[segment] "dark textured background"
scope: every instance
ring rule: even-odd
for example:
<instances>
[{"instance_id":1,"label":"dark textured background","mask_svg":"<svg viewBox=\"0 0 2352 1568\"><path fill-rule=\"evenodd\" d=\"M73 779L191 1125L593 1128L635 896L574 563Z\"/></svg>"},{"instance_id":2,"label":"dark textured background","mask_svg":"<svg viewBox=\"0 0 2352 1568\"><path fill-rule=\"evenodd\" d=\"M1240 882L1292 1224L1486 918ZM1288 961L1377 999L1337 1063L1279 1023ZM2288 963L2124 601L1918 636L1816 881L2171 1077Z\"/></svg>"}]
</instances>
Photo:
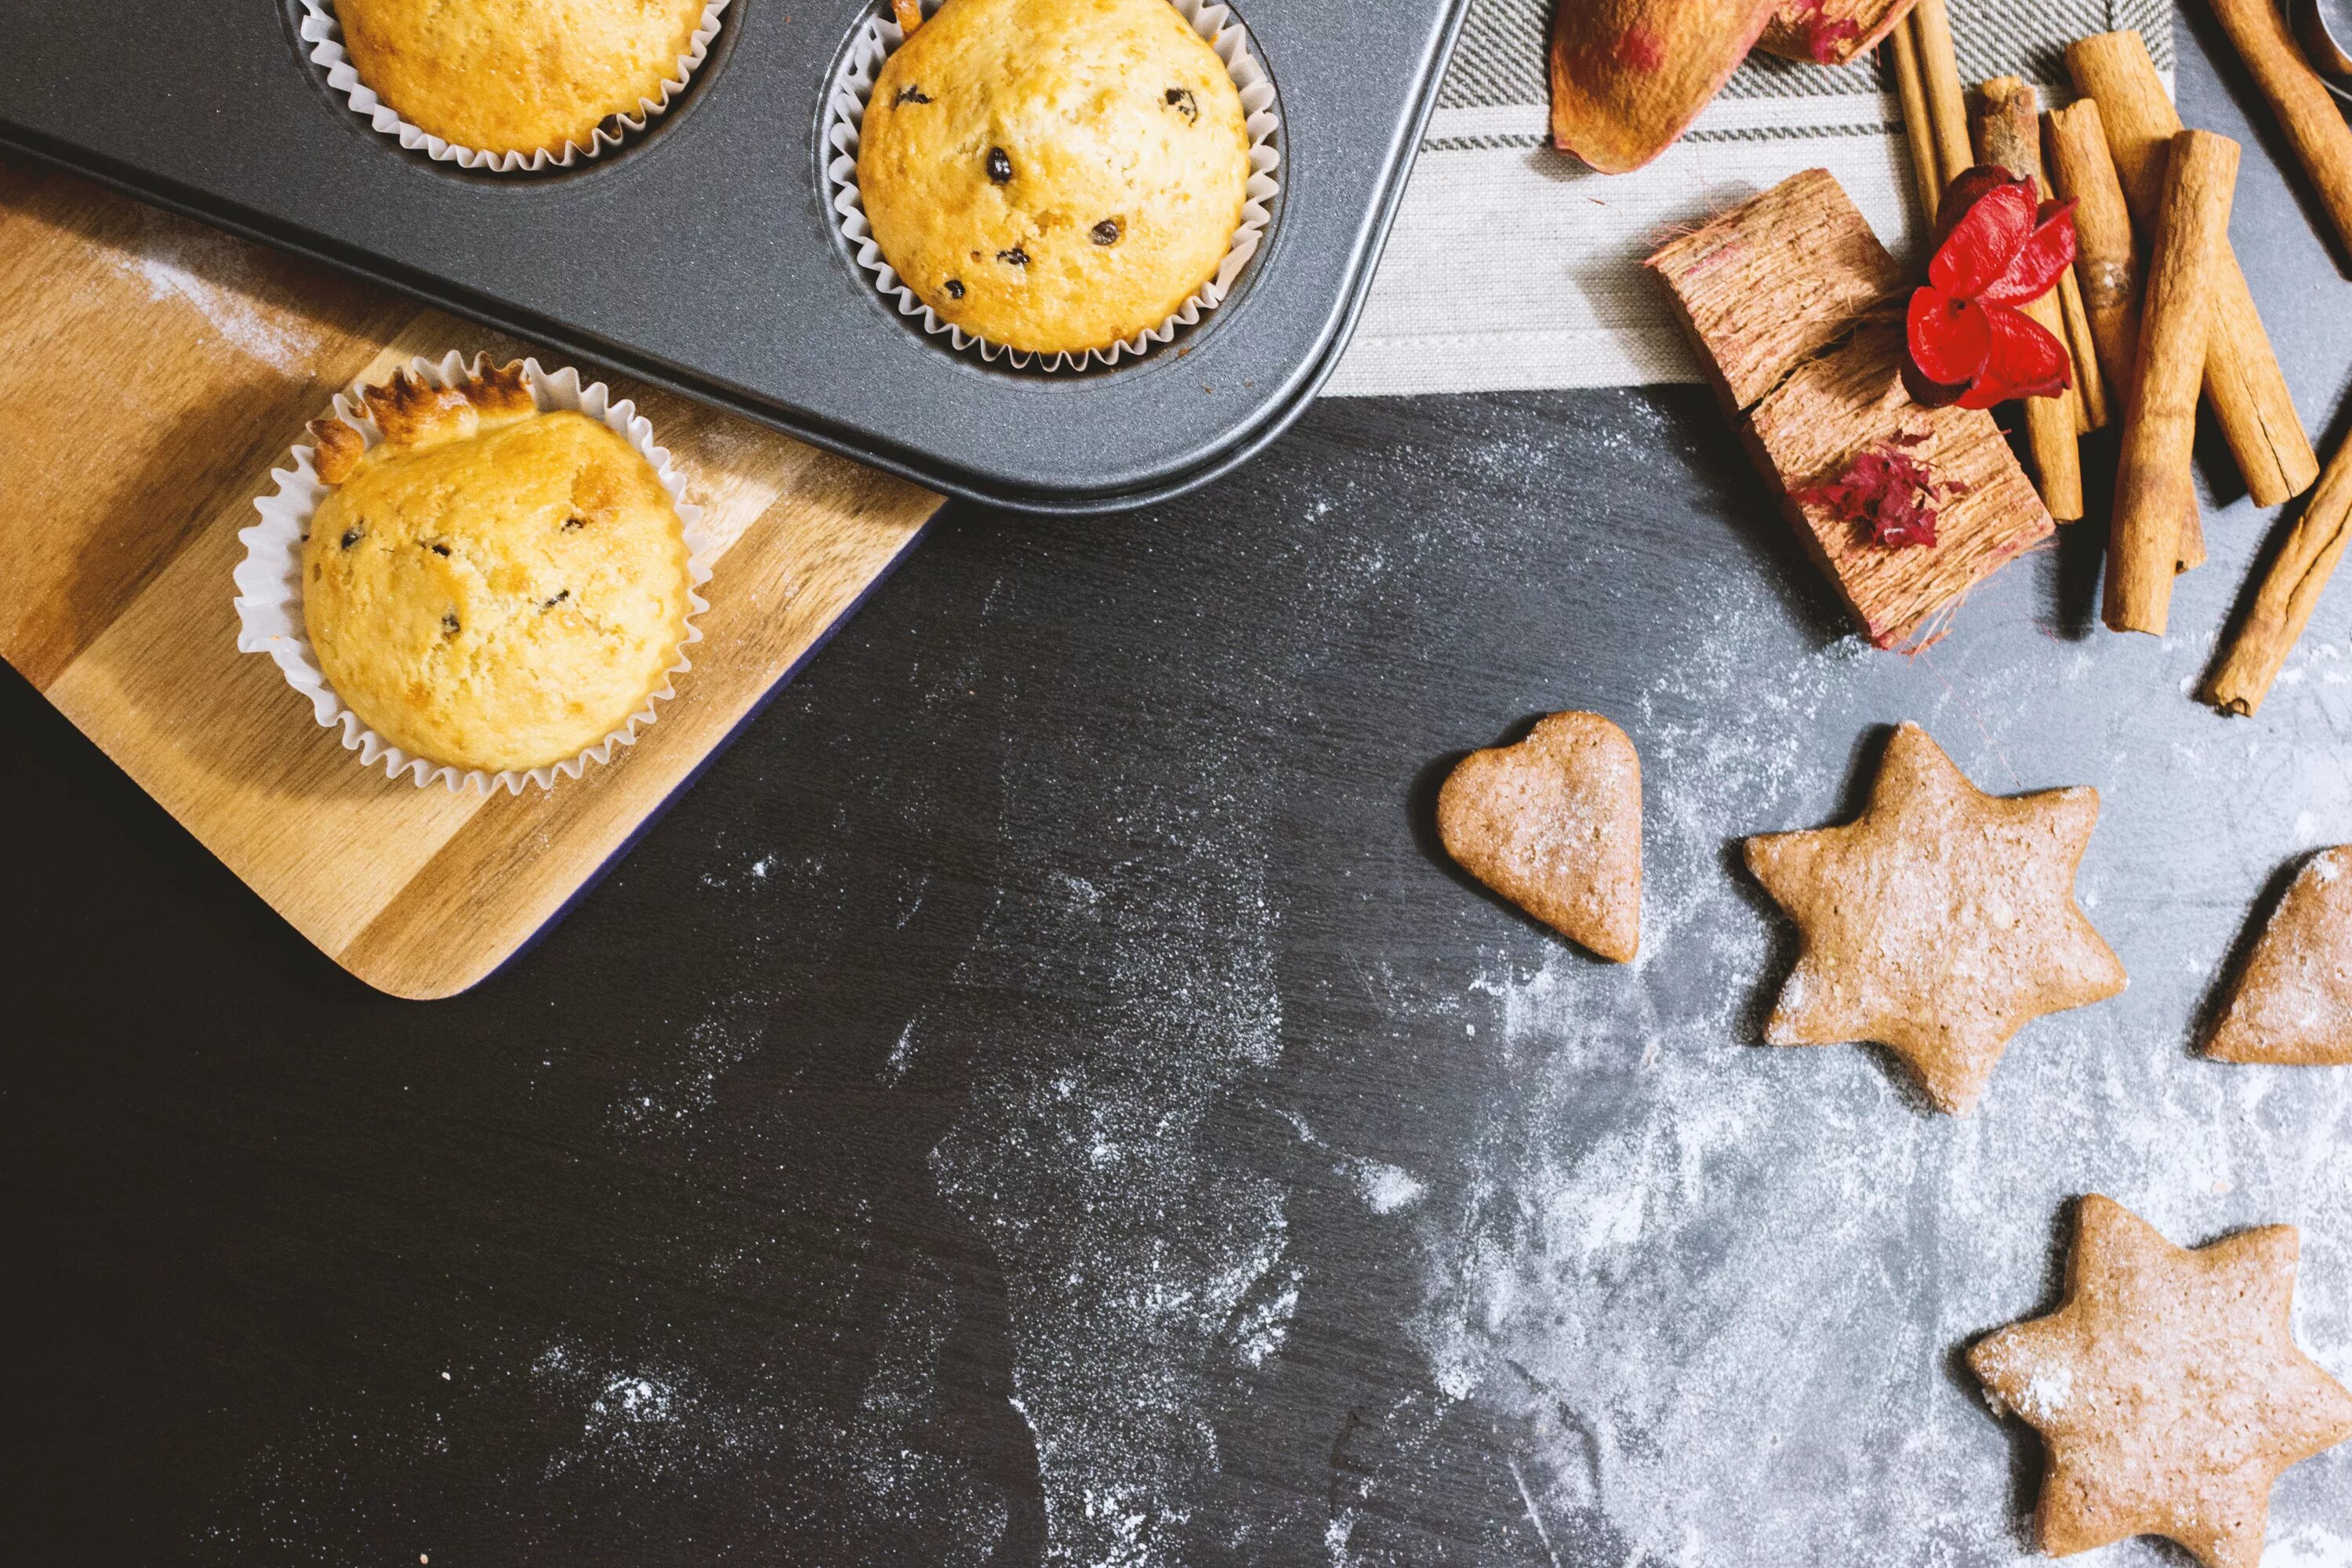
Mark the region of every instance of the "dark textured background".
<instances>
[{"instance_id":1,"label":"dark textured background","mask_svg":"<svg viewBox=\"0 0 2352 1568\"><path fill-rule=\"evenodd\" d=\"M1722 1560L1999 1561L2016 1550L2033 1451L1975 1407L1948 1361L1959 1338L2046 1301L2063 1194L2099 1181L2179 1195L2164 1145L2209 1138L2237 1083L2185 1055L2192 1022L2252 910L2302 848L2352 838L2351 695L2311 658L2255 723L2221 721L2185 700L2263 532L2242 501L2210 524L2213 565L2182 583L2167 646L2090 630L2096 542L2086 531L1976 594L1952 637L1919 661L1857 652L1702 395L1688 389L1324 404L1253 468L1185 501L1112 521L1043 524L951 510L898 576L568 921L471 995L418 1006L368 993L289 931L13 676L0 672L0 1196L12 1443L0 1539L20 1563L405 1563L1622 1562L1633 1526L1560 1460L1570 1408L1448 1382L1445 1282L1479 1241L1528 1240L1494 1194L1670 1112L1643 1047L1687 1096L1712 1073L1766 1110L1722 1169L1769 1194L1813 1105L1853 1106L1899 1134L1926 1214L1969 1147L2054 1105L2121 1119L2141 1088L2181 1116L2179 1134L2029 1163L2000 1247L1898 1226L1871 1256L1886 1294L1790 1333L1814 1373L1880 1356L1883 1327L1908 1325L1882 1386L1917 1389L1963 1456L1939 1522L1852 1500L1918 1486L1914 1414L1856 1398L1793 1436L1815 1459L1772 1482L1847 1531L1835 1540L1762 1539L1730 1514L1787 1521L1767 1495L1712 1502L1702 1454L1687 1459ZM1870 1052L1749 1048L1789 938L1728 867L1736 833L1829 820L1849 803L1885 722L1919 717L1988 788L2096 783L2108 801L2084 882L2135 980L2127 997L2021 1041L1974 1124L1928 1118ZM1613 712L1643 745L1651 796L1649 961L1622 973L1573 957L1442 865L1427 814L1445 759L1571 704ZM2352 365L2352 296L2208 53L2202 22L2183 31L2187 118L2251 137L2233 232L2310 421L2333 422ZM2346 1370L2352 1223L2323 1175L2352 1161L2343 1072L2284 1080L2230 1139L2298 1138L2312 1170L2238 1168L2235 1194L2164 1213L2181 1240L2279 1216L2306 1226L2305 1339ZM1623 1331L1737 1264L1759 1212L1648 1231L1664 1284L1622 1265ZM2352 1454L2334 1454L2280 1489L2280 1533L2352 1520ZM1586 1042L1513 1021L1531 992L1571 997ZM1954 1319L1934 1301L1965 1278L2000 1300ZM1426 1194L1376 1202L1371 1176L1393 1165ZM2088 1089L2066 1061L2148 1061ZM1706 1362L1706 1325L1675 1324L1675 1353ZM2343 647L2340 584L2314 638Z\"/></svg>"}]
</instances>

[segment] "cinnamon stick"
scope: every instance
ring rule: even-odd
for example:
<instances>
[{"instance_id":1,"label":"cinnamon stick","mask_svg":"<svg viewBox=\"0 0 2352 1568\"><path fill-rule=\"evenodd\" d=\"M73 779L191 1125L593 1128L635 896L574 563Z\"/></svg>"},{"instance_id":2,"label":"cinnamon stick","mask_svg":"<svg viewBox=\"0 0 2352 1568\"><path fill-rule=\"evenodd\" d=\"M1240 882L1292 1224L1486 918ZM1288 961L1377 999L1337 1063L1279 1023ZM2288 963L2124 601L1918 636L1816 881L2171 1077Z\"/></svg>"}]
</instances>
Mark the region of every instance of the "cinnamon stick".
<instances>
[{"instance_id":1,"label":"cinnamon stick","mask_svg":"<svg viewBox=\"0 0 2352 1568\"><path fill-rule=\"evenodd\" d=\"M2352 538L2352 441L2347 441L2335 455L2280 552L2263 578L2247 617L2234 634L2205 692L2208 700L2225 712L2251 716L2256 712L2287 656L2307 626L2326 584Z\"/></svg>"},{"instance_id":2,"label":"cinnamon stick","mask_svg":"<svg viewBox=\"0 0 2352 1568\"><path fill-rule=\"evenodd\" d=\"M2253 500L2262 506L2274 505L2310 487L2319 467L2236 258L2226 247L2219 271L2204 387ZM2079 89L2098 104L2112 156L2132 214L2145 229L2153 225L2165 176L2167 147L2182 127L2138 33L2122 30L2079 40L2066 48L2067 64Z\"/></svg>"},{"instance_id":3,"label":"cinnamon stick","mask_svg":"<svg viewBox=\"0 0 2352 1568\"><path fill-rule=\"evenodd\" d=\"M2075 372L2074 394L2078 408L2078 432L2086 433L2105 427L2110 417L2107 389L2088 325L2086 310L2076 274L2071 268L2060 276L2057 292L2065 328L2064 337ZM2040 183L2043 200L2051 200L2051 185L2045 174Z\"/></svg>"},{"instance_id":4,"label":"cinnamon stick","mask_svg":"<svg viewBox=\"0 0 2352 1568\"><path fill-rule=\"evenodd\" d=\"M2098 358L2110 380L2124 398L2132 372L2138 323L2138 265L2130 218L2095 100L2086 98L2050 112L2048 150L2057 192L2075 203L2074 217L2077 238L2076 270Z\"/></svg>"},{"instance_id":5,"label":"cinnamon stick","mask_svg":"<svg viewBox=\"0 0 2352 1568\"><path fill-rule=\"evenodd\" d=\"M2279 0L2209 0L2210 7L2277 117L2346 247L2352 248L2352 132L2336 100L2291 37Z\"/></svg>"},{"instance_id":6,"label":"cinnamon stick","mask_svg":"<svg viewBox=\"0 0 2352 1568\"><path fill-rule=\"evenodd\" d=\"M1965 100L1945 0L1918 0L1909 18L1917 49L1924 92L1936 143L1939 180L1937 195L1971 165L1972 156Z\"/></svg>"},{"instance_id":7,"label":"cinnamon stick","mask_svg":"<svg viewBox=\"0 0 2352 1568\"><path fill-rule=\"evenodd\" d=\"M2041 493L2053 518L2061 521L2078 520L2084 513L2078 442L2078 409L2071 385L2054 395L2023 398L2028 441ZM1984 110L1979 125L1980 162L2004 169L2013 178L2037 180L2041 162L2038 108L2033 89L2013 76L1988 79L1979 89ZM2067 334L2061 301L2054 289L2021 307L2028 316L2063 344Z\"/></svg>"},{"instance_id":8,"label":"cinnamon stick","mask_svg":"<svg viewBox=\"0 0 2352 1568\"><path fill-rule=\"evenodd\" d=\"M2194 489L2191 465L2197 392L2214 311L2240 149L2233 141L2202 131L2185 131L2174 139L2159 197L2135 382L2126 418L2109 550L2104 616L2111 629L2164 633L2178 556L2182 496Z\"/></svg>"},{"instance_id":9,"label":"cinnamon stick","mask_svg":"<svg viewBox=\"0 0 2352 1568\"><path fill-rule=\"evenodd\" d=\"M2096 102L2086 98L2047 114L2045 144L2058 195L2075 203L2074 216L2077 237L2076 273L2095 352L2110 386L2118 418L2131 397L2139 320L2139 259L2130 216ZM2192 486L2187 496L2180 526L2180 570L2189 570L2205 561L2200 507Z\"/></svg>"},{"instance_id":10,"label":"cinnamon stick","mask_svg":"<svg viewBox=\"0 0 2352 1568\"><path fill-rule=\"evenodd\" d=\"M1934 125L1928 110L1916 38L1915 16L1905 16L1889 33L1893 68L1920 206L1928 230L1934 226L1944 184L1939 170Z\"/></svg>"}]
</instances>

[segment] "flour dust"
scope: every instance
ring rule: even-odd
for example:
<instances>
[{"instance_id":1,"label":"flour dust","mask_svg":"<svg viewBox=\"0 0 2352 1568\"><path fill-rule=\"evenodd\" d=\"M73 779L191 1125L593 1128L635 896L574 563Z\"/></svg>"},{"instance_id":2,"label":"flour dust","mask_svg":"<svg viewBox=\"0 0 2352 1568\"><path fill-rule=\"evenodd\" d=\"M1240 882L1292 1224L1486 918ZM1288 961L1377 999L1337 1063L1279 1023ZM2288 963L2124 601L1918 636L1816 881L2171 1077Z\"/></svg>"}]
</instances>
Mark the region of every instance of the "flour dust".
<instances>
[{"instance_id":1,"label":"flour dust","mask_svg":"<svg viewBox=\"0 0 2352 1568\"><path fill-rule=\"evenodd\" d=\"M1822 784L1800 738L1913 715L1926 720L1985 786L2006 793L2011 757L2041 784L2067 784L2000 713L2001 669L1901 669L1846 644L1786 666L1729 653L1659 680L1628 723L1644 754L1649 866L1641 961L1623 971L1553 946L1489 960L1467 983L1489 1011L1501 1058L1461 1184L1421 1210L1427 1274L1415 1334L1438 1389L1494 1420L1536 1544L1554 1561L1705 1567L1909 1562L1976 1567L2037 1561L2023 1533L2017 1432L1991 1418L1957 1355L1978 1334L2053 1303L2071 1197L2102 1191L2188 1245L2246 1225L2284 1220L2305 1226L2298 1335L2337 1376L2352 1376L2352 1076L2216 1068L2185 1048L2189 1019L2258 887L2183 908L2180 874L2142 847L2154 838L2210 839L2179 813L2215 787L2173 788L2174 776L2246 762L2221 747L2163 747L2135 734L2099 695L2062 685L2043 700L2085 708L2076 737L2112 792L2081 891L2128 964L2160 921L2185 928L2197 960L2134 977L2127 1000L2036 1022L2012 1044L1983 1107L1965 1120L1929 1113L1888 1058L1861 1046L1780 1050L1748 1043L1791 952L1725 853L1742 833L1822 821ZM2348 1466L2339 1455L2292 1473L2277 1496L2272 1564L2346 1563ZM2271 787L2229 830L2283 855L2308 838L2314 809L2352 837L2335 771L2260 766ZM2161 1548L2119 1546L2109 1560L2163 1563Z\"/></svg>"}]
</instances>

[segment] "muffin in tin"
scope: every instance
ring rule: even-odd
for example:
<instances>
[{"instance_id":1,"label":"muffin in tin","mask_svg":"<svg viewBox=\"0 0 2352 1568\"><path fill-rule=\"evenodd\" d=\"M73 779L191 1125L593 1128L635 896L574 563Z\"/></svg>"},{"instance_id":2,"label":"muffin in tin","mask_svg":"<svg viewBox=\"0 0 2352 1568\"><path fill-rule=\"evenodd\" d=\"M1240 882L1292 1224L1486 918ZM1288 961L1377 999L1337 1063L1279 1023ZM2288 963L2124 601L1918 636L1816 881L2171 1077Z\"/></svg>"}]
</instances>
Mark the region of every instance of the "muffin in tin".
<instances>
[{"instance_id":1,"label":"muffin in tin","mask_svg":"<svg viewBox=\"0 0 2352 1568\"><path fill-rule=\"evenodd\" d=\"M386 742L436 763L492 773L549 765L570 758L624 727L667 681L691 614L689 554L677 512L654 468L619 434L573 410L540 412L517 364L481 372L444 389L406 373L362 395L383 438L372 447L342 419L316 422L318 477L332 488L314 511L302 552L303 623L322 673L337 696Z\"/></svg>"},{"instance_id":2,"label":"muffin in tin","mask_svg":"<svg viewBox=\"0 0 2352 1568\"><path fill-rule=\"evenodd\" d=\"M665 83L674 80L704 13L704 0L336 0L336 16L352 68L369 89L410 123L449 142L486 152L561 155L568 145L591 147L599 124L662 100Z\"/></svg>"},{"instance_id":3,"label":"muffin in tin","mask_svg":"<svg viewBox=\"0 0 2352 1568\"><path fill-rule=\"evenodd\" d=\"M1162 323L1214 277L1241 224L1251 168L1244 110L1226 65L1167 0L948 0L883 63L861 123L856 172L874 242L908 289L944 321L992 343L1038 354L1106 350Z\"/></svg>"}]
</instances>

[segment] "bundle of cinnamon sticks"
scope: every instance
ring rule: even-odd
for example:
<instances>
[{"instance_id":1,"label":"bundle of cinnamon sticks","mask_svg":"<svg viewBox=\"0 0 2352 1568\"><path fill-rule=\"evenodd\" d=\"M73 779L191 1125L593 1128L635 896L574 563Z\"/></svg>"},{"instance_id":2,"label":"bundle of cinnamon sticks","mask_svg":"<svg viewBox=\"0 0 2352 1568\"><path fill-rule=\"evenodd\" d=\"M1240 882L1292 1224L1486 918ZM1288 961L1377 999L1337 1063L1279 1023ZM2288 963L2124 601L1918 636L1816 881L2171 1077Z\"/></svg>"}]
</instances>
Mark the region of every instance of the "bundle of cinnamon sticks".
<instances>
[{"instance_id":1,"label":"bundle of cinnamon sticks","mask_svg":"<svg viewBox=\"0 0 2352 1568\"><path fill-rule=\"evenodd\" d=\"M1943 0L1921 0L1889 40L1922 205L1932 224L1947 186L1971 163L1994 164L2074 205L2077 246L2074 272L2029 312L2067 347L2075 371L2069 396L2024 399L2028 447L2048 510L2062 521L2083 516L2079 434L2119 416L2122 430L2103 614L2110 628L2163 633L2174 576L2206 558L2190 458L2201 391L2257 505L2274 506L2311 488L2320 470L2227 234L2240 148L2226 137L2183 127L2138 34L2120 31L2078 40L2065 53L2081 100L2040 116L2032 88L2011 77L1982 83L1973 143ZM2340 454L2208 685L2207 699L2228 710L2252 713L2307 618L2352 530L2352 461ZM2352 244L2352 134L2328 100L2324 121L2281 56L2268 0L2210 0L2251 60L2297 145L2329 195L2328 205Z\"/></svg>"}]
</instances>

